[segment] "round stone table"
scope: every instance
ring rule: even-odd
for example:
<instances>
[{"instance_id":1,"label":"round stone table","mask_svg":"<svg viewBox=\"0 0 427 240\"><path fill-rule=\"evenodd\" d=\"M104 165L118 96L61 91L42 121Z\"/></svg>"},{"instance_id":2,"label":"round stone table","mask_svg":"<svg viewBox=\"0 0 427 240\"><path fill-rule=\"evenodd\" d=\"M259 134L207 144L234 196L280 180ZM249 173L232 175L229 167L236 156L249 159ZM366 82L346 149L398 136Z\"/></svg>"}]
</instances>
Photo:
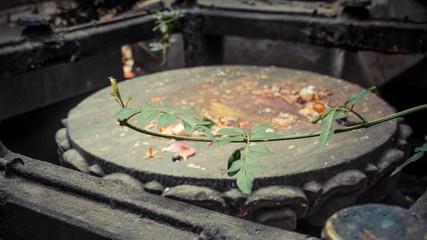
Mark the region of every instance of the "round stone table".
<instances>
[{"instance_id":1,"label":"round stone table","mask_svg":"<svg viewBox=\"0 0 427 240\"><path fill-rule=\"evenodd\" d=\"M369 128L334 135L326 147L320 148L317 137L297 140L264 143L275 154L261 159L267 167L263 169L254 169L254 188L251 195L244 195L237 189L234 177L228 177L226 172L228 159L231 153L243 144L234 143L223 146L218 146L202 142L179 142L196 150L195 155L179 161L172 160L175 153L166 151L173 141L145 135L119 125L114 114L121 108L110 96L112 90L108 87L90 96L70 111L65 123L66 127L57 132L57 137L61 158L64 165L89 173L107 178L123 180L134 187L236 216L287 229L295 229L297 220L302 219L310 224L321 226L332 213L342 208L361 202L372 202L382 199L396 180L388 175L404 156L405 140L410 133L410 129L394 120ZM343 102L350 96L362 90L359 86L331 77L314 73L274 67L234 66L218 66L173 70L123 81L118 84L124 99L130 94L133 98L128 107L136 108L145 102L153 104L160 102L176 107L191 107L199 110L219 125L236 127L238 123L244 128L249 128L255 123L273 125L275 133L287 134L308 133L318 131L319 125L313 125L310 120L317 111L321 112L325 106L335 106ZM393 109L374 94L356 108L367 119L374 119L393 113ZM151 147L153 157L147 157ZM314 100L317 108L310 107ZM349 121L358 121L350 116ZM136 118L129 121L136 124ZM336 123L336 128L344 127Z\"/></svg>"}]
</instances>

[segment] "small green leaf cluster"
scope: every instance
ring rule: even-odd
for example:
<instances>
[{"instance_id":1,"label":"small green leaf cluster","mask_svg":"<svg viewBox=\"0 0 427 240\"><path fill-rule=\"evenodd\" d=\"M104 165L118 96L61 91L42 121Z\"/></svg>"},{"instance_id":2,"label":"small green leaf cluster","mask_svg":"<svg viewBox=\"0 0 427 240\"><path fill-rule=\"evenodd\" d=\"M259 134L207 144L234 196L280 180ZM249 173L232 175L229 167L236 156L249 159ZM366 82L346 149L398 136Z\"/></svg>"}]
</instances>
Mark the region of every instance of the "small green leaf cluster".
<instances>
[{"instance_id":1,"label":"small green leaf cluster","mask_svg":"<svg viewBox=\"0 0 427 240\"><path fill-rule=\"evenodd\" d=\"M247 140L245 139L250 139L250 141L267 141L279 138L282 136L280 135L272 133L268 131L273 128L269 127L271 126L260 124L255 124L248 135L240 128L225 128L218 130L218 134L223 136L222 138L217 140L216 142L220 145L224 145L231 142L243 142Z\"/></svg>"},{"instance_id":2,"label":"small green leaf cluster","mask_svg":"<svg viewBox=\"0 0 427 240\"><path fill-rule=\"evenodd\" d=\"M363 125L368 122L358 113L354 109L355 105L359 104L361 102L370 95L370 93L377 88L373 86L367 89L363 90L357 94L353 94L350 98L341 105L337 107L329 108L320 116L312 122L316 123L321 120L320 130L321 129L320 139L319 142L321 146L325 146L328 141L335 132L334 123L337 120L347 119L348 113L353 113L361 120Z\"/></svg>"},{"instance_id":3,"label":"small green leaf cluster","mask_svg":"<svg viewBox=\"0 0 427 240\"><path fill-rule=\"evenodd\" d=\"M413 156L412 156L399 166L392 172L391 176L395 175L396 174L409 164L414 162L418 160L424 156L425 152L427 152L427 142L420 147L415 148L414 152L415 152ZM427 136L425 136L425 140L427 141Z\"/></svg>"},{"instance_id":4,"label":"small green leaf cluster","mask_svg":"<svg viewBox=\"0 0 427 240\"><path fill-rule=\"evenodd\" d=\"M149 45L151 51L156 52L161 51L165 52L167 48L171 46L175 41L171 36L174 28L178 19L184 16L183 11L172 10L168 11L157 11L156 15L156 19L155 26L152 31L159 31L161 36L159 41L151 42Z\"/></svg>"},{"instance_id":5,"label":"small green leaf cluster","mask_svg":"<svg viewBox=\"0 0 427 240\"><path fill-rule=\"evenodd\" d=\"M138 124L144 126L152 121L157 119L157 127L158 129L169 126L175 124L179 120L183 125L185 130L188 134L192 134L197 130L203 132L209 138L213 139L215 138L209 127L212 123L211 121L207 121L201 120L192 115L200 114L197 110L190 108L175 108L165 104L153 105L148 103L144 103L139 109L129 108L125 107L120 109L120 110L116 115L117 119L122 122L127 120L136 115L139 115L137 119Z\"/></svg>"},{"instance_id":6,"label":"small green leaf cluster","mask_svg":"<svg viewBox=\"0 0 427 240\"><path fill-rule=\"evenodd\" d=\"M266 146L258 144L251 143L251 139L262 139L266 140L275 138L277 135L267 132L270 127L265 125L255 124L250 133L246 133L240 128L226 128L218 130L218 134L226 136L217 142L220 144L224 144L232 141L239 140L247 141L244 147L237 149L232 153L228 160L227 171L228 176L232 176L237 175L236 183L241 192L247 194L251 194L252 191L254 178L252 168L263 168L267 167L263 163L259 161L258 157L273 154Z\"/></svg>"}]
</instances>

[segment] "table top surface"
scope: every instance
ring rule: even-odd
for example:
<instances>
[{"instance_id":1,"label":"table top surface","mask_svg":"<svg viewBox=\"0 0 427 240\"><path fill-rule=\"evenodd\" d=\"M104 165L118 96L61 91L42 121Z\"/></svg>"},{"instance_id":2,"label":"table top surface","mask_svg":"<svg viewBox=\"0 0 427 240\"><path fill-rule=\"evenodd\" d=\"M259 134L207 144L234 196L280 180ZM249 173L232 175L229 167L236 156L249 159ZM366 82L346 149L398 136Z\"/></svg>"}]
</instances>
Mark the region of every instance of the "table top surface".
<instances>
[{"instance_id":1,"label":"table top surface","mask_svg":"<svg viewBox=\"0 0 427 240\"><path fill-rule=\"evenodd\" d=\"M310 90L316 94L320 104L327 106L335 106L361 90L359 86L331 77L310 72L274 67L236 66L213 66L167 71L120 82L119 87L124 98L130 95L134 98L128 106L138 108L144 102L155 103L160 101L175 107L191 107L199 110L220 125L231 126L239 124L245 128L249 128L255 123L259 123L272 125L276 133L286 134L307 133L318 131L320 125L313 125L310 120L311 114L316 114L308 104L313 101L301 101L302 89ZM228 144L224 146L213 145L203 142L181 142L197 150L196 154L184 161L173 162L171 157L175 154L163 150L172 144L171 140L145 135L118 125L115 114L120 108L110 96L111 88L105 88L90 96L69 112L67 128L69 137L75 148L96 159L110 163L132 172L151 173L178 177L209 179L231 179L226 172L228 158L233 151L243 145L238 143ZM264 143L275 154L261 159L267 169L254 169L255 178L283 177L296 182L300 173L325 172L325 176L318 174L320 178L327 178L326 170L345 165L354 166L353 161L364 161L364 165L370 160L363 160L363 156L371 153L388 142L396 130L398 121L394 120L372 127L334 135L326 147L322 148L318 145L319 138L314 138ZM394 112L389 105L374 94L356 108L368 119L375 119ZM151 146L155 154L153 158L144 159Z\"/></svg>"}]
</instances>

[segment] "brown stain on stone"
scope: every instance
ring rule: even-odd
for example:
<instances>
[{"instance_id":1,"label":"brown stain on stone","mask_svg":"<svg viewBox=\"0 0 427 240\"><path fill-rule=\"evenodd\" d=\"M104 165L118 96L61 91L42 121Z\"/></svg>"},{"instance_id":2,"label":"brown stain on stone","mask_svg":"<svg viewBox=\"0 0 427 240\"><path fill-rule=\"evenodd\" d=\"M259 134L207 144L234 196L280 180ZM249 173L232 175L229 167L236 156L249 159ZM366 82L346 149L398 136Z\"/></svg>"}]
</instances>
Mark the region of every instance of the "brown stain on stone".
<instances>
[{"instance_id":1,"label":"brown stain on stone","mask_svg":"<svg viewBox=\"0 0 427 240\"><path fill-rule=\"evenodd\" d=\"M222 103L218 102L211 102L210 106L211 114L216 117L220 118L221 117L228 116L232 116L242 121L249 121L257 123L267 123L271 122L267 119L259 115L255 115L248 113L239 111L232 108Z\"/></svg>"}]
</instances>

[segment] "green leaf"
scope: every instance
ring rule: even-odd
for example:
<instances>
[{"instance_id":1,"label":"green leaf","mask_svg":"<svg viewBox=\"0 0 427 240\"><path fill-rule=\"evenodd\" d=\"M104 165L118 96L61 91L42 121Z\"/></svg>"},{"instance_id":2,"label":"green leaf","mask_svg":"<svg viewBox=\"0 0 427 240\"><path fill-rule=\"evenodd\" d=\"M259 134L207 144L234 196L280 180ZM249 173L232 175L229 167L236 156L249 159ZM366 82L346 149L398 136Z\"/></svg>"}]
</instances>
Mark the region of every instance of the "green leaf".
<instances>
[{"instance_id":1,"label":"green leaf","mask_svg":"<svg viewBox=\"0 0 427 240\"><path fill-rule=\"evenodd\" d=\"M207 137L215 142L216 142L214 134L213 134L209 128L205 126L199 126L201 125L197 126L197 130L198 130L204 133Z\"/></svg>"},{"instance_id":2,"label":"green leaf","mask_svg":"<svg viewBox=\"0 0 427 240\"><path fill-rule=\"evenodd\" d=\"M228 176L234 176L242 167L245 163L246 162L242 159L239 160L235 161L234 161L231 166L227 169L227 172Z\"/></svg>"},{"instance_id":3,"label":"green leaf","mask_svg":"<svg viewBox=\"0 0 427 240\"><path fill-rule=\"evenodd\" d=\"M334 126L333 124L334 116L337 110L337 108L333 108L333 109L323 120L322 118L321 127L322 131L320 135L320 139L319 142L321 146L326 146L326 144L330 139L334 132Z\"/></svg>"},{"instance_id":4,"label":"green leaf","mask_svg":"<svg viewBox=\"0 0 427 240\"><path fill-rule=\"evenodd\" d=\"M175 123L177 119L177 117L173 115L167 113L163 113L159 118L157 123L157 127L159 128L171 125Z\"/></svg>"},{"instance_id":5,"label":"green leaf","mask_svg":"<svg viewBox=\"0 0 427 240\"><path fill-rule=\"evenodd\" d=\"M324 112L323 114L325 117L332 112L335 108L327 108Z\"/></svg>"},{"instance_id":6,"label":"green leaf","mask_svg":"<svg viewBox=\"0 0 427 240\"><path fill-rule=\"evenodd\" d=\"M176 39L172 37L169 37L168 41L171 45L172 44L176 43Z\"/></svg>"},{"instance_id":7,"label":"green leaf","mask_svg":"<svg viewBox=\"0 0 427 240\"><path fill-rule=\"evenodd\" d=\"M221 146L225 145L233 141L235 139L231 137L225 137L220 139L219 138L216 142L216 144L217 144Z\"/></svg>"},{"instance_id":8,"label":"green leaf","mask_svg":"<svg viewBox=\"0 0 427 240\"><path fill-rule=\"evenodd\" d=\"M246 155L245 161L246 159L246 164L247 164L254 167L261 168L266 168L267 166L255 158L251 157L253 156L248 155L247 157Z\"/></svg>"},{"instance_id":9,"label":"green leaf","mask_svg":"<svg viewBox=\"0 0 427 240\"><path fill-rule=\"evenodd\" d=\"M121 108L119 112L117 114L116 112L116 117L121 121L127 119L128 119L134 115L139 113L140 111L136 109L130 108Z\"/></svg>"},{"instance_id":10,"label":"green leaf","mask_svg":"<svg viewBox=\"0 0 427 240\"><path fill-rule=\"evenodd\" d=\"M263 132L265 133L259 132L252 134L251 132L250 139L253 140L263 140L265 141L274 139L282 137L282 136L278 134Z\"/></svg>"},{"instance_id":11,"label":"green leaf","mask_svg":"<svg viewBox=\"0 0 427 240\"><path fill-rule=\"evenodd\" d=\"M203 121L193 116L179 116L177 117L181 119L181 120L193 125L208 125L212 123L208 121Z\"/></svg>"},{"instance_id":12,"label":"green leaf","mask_svg":"<svg viewBox=\"0 0 427 240\"><path fill-rule=\"evenodd\" d=\"M347 116L347 114L345 112L337 110L333 115L333 118L334 120L339 119L346 118Z\"/></svg>"},{"instance_id":13,"label":"green leaf","mask_svg":"<svg viewBox=\"0 0 427 240\"><path fill-rule=\"evenodd\" d=\"M214 137L210 130L205 128L203 128L200 126L209 125L212 123L208 121L204 121L200 120L193 116L177 116L182 122L187 133L191 134L192 133L197 129L205 133L208 137L213 138L215 138Z\"/></svg>"},{"instance_id":14,"label":"green leaf","mask_svg":"<svg viewBox=\"0 0 427 240\"><path fill-rule=\"evenodd\" d=\"M165 33L169 31L168 30L167 24L166 24L163 22L161 22L158 26L159 30L161 33Z\"/></svg>"},{"instance_id":15,"label":"green leaf","mask_svg":"<svg viewBox=\"0 0 427 240\"><path fill-rule=\"evenodd\" d=\"M161 51L165 48L164 44L163 44L160 42L151 42L153 43L149 43L149 47L151 51L156 52Z\"/></svg>"},{"instance_id":16,"label":"green leaf","mask_svg":"<svg viewBox=\"0 0 427 240\"><path fill-rule=\"evenodd\" d=\"M260 124L256 124L252 127L251 132L252 136L253 134L262 133L266 133L267 130L272 128L271 126Z\"/></svg>"},{"instance_id":17,"label":"green leaf","mask_svg":"<svg viewBox=\"0 0 427 240\"><path fill-rule=\"evenodd\" d=\"M259 144L253 144L248 147L250 155L257 156L270 155L275 154L269 150L266 146Z\"/></svg>"},{"instance_id":18,"label":"green leaf","mask_svg":"<svg viewBox=\"0 0 427 240\"><path fill-rule=\"evenodd\" d=\"M254 178L252 172L247 168L241 168L237 175L236 183L241 192L248 195L251 194L253 185Z\"/></svg>"},{"instance_id":19,"label":"green leaf","mask_svg":"<svg viewBox=\"0 0 427 240\"><path fill-rule=\"evenodd\" d=\"M267 125L259 124L255 124L252 128L251 130L250 137L251 140L265 140L265 141L281 137L280 135L268 132L267 131L268 129L272 129L272 127Z\"/></svg>"},{"instance_id":20,"label":"green leaf","mask_svg":"<svg viewBox=\"0 0 427 240\"><path fill-rule=\"evenodd\" d=\"M243 137L241 136L237 136L233 137L224 137L217 140L216 143L221 146L229 143L235 141L243 141Z\"/></svg>"},{"instance_id":21,"label":"green leaf","mask_svg":"<svg viewBox=\"0 0 427 240\"><path fill-rule=\"evenodd\" d=\"M245 134L243 130L240 128L223 128L221 129L217 132L217 133L221 135L237 136L241 136Z\"/></svg>"},{"instance_id":22,"label":"green leaf","mask_svg":"<svg viewBox=\"0 0 427 240\"><path fill-rule=\"evenodd\" d=\"M204 124L206 127L211 128L213 128L211 127L215 125L215 124L212 120L205 116L203 118L204 123L205 122L209 122L209 124Z\"/></svg>"},{"instance_id":23,"label":"green leaf","mask_svg":"<svg viewBox=\"0 0 427 240\"><path fill-rule=\"evenodd\" d=\"M185 121L182 121L185 131L186 132L189 134L195 133L194 132L196 129L193 125Z\"/></svg>"},{"instance_id":24,"label":"green leaf","mask_svg":"<svg viewBox=\"0 0 427 240\"><path fill-rule=\"evenodd\" d=\"M391 176L395 175L397 173L403 169L403 168L409 164L418 160L422 157L424 156L424 152L418 152L416 153L411 157L404 162L404 163L399 166L392 172Z\"/></svg>"},{"instance_id":25,"label":"green leaf","mask_svg":"<svg viewBox=\"0 0 427 240\"><path fill-rule=\"evenodd\" d=\"M175 108L172 107L166 104L162 104L158 105L149 105L149 108L159 111L160 111L172 114L172 112Z\"/></svg>"},{"instance_id":26,"label":"green leaf","mask_svg":"<svg viewBox=\"0 0 427 240\"><path fill-rule=\"evenodd\" d=\"M423 146L415 148L415 152L419 152L424 151L422 152L427 152L427 144L426 142Z\"/></svg>"},{"instance_id":27,"label":"green leaf","mask_svg":"<svg viewBox=\"0 0 427 240\"><path fill-rule=\"evenodd\" d=\"M126 108L132 99L133 99L132 96L128 96L125 102L125 106Z\"/></svg>"},{"instance_id":28,"label":"green leaf","mask_svg":"<svg viewBox=\"0 0 427 240\"><path fill-rule=\"evenodd\" d=\"M230 156L228 160L227 168L227 172L228 176L235 176L233 175L237 174L238 170L234 172L232 172L229 170L233 164L235 162L241 159L241 152L242 148L238 149L236 149ZM240 171L240 168L239 169Z\"/></svg>"},{"instance_id":29,"label":"green leaf","mask_svg":"<svg viewBox=\"0 0 427 240\"><path fill-rule=\"evenodd\" d=\"M404 167L413 162L418 160L423 157L425 152L427 152L427 143L425 143L420 147L415 148L415 152L416 152L413 156L408 159L402 164L395 169L392 173L391 176L395 175L397 173L403 169ZM427 140L427 136L426 135L425 140Z\"/></svg>"},{"instance_id":30,"label":"green leaf","mask_svg":"<svg viewBox=\"0 0 427 240\"><path fill-rule=\"evenodd\" d=\"M331 112L331 111L335 109L336 108L327 108L324 112L324 113L314 120L311 122L315 124L319 121L322 120L328 116Z\"/></svg>"},{"instance_id":31,"label":"green leaf","mask_svg":"<svg viewBox=\"0 0 427 240\"><path fill-rule=\"evenodd\" d=\"M360 92L356 94L354 94L349 98L347 102L353 105L353 106L361 102L362 101L371 94L372 91L376 89L376 88L377 87L373 86L367 89L363 90Z\"/></svg>"},{"instance_id":32,"label":"green leaf","mask_svg":"<svg viewBox=\"0 0 427 240\"><path fill-rule=\"evenodd\" d=\"M154 120L159 113L157 111L151 110L146 110L142 112L141 113L137 121L138 121L139 124L143 125L143 126L148 124L150 121Z\"/></svg>"}]
</instances>

